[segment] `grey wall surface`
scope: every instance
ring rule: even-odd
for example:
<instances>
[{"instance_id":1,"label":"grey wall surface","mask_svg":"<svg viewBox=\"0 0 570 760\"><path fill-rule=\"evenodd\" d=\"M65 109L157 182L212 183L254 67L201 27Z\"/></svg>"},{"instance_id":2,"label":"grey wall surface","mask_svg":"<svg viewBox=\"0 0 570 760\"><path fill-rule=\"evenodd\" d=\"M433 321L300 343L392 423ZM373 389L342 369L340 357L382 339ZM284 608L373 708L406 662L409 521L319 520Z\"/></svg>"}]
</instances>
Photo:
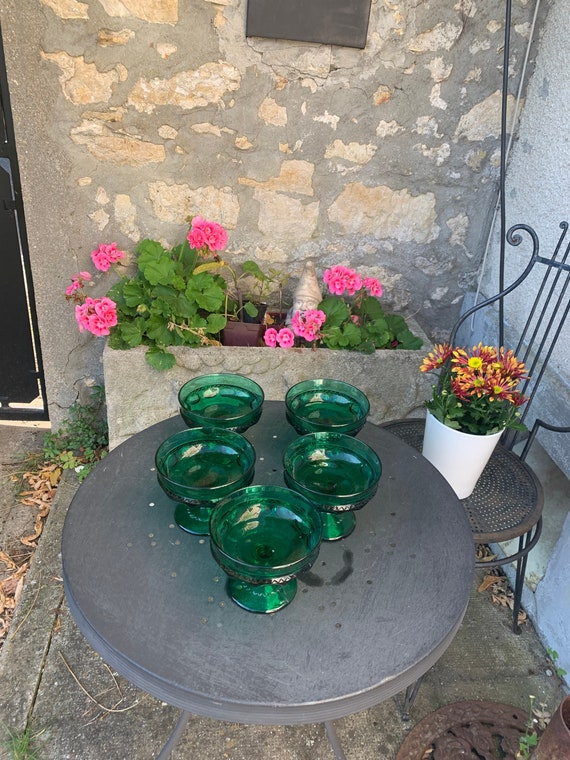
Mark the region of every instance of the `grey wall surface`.
<instances>
[{"instance_id":1,"label":"grey wall surface","mask_svg":"<svg viewBox=\"0 0 570 760\"><path fill-rule=\"evenodd\" d=\"M544 28L543 38L534 73L529 85L527 102L523 111L518 138L513 148L507 174L507 226L522 223L531 225L539 236L542 256L550 256L560 236L559 222L570 221L570 127L568 119L568 103L570 99L570 44L566 32L570 9L570 0L557 0L550 9ZM557 664L570 673L570 517L567 517L543 578L538 585L535 596L536 605L535 622L542 637L561 656ZM554 424L570 426L570 325L566 324L552 361L553 371L546 380L541 396L536 403L536 413ZM570 434L547 434L540 440L564 472L570 478ZM506 315L512 324L517 324L527 312L535 290L531 283L525 298L519 298ZM496 257L491 255L489 260L491 265L486 272L485 288L496 275L494 264ZM508 271L513 275L521 265L517 261ZM570 243L567 236L564 247Z\"/></svg>"}]
</instances>

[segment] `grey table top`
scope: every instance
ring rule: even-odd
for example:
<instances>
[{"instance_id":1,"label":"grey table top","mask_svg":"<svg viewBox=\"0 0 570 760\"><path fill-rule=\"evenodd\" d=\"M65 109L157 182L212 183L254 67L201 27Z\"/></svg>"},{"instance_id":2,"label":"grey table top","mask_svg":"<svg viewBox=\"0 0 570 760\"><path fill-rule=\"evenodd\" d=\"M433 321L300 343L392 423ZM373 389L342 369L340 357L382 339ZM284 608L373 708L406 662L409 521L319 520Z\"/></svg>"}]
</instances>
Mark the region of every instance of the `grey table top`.
<instances>
[{"instance_id":1,"label":"grey table top","mask_svg":"<svg viewBox=\"0 0 570 760\"><path fill-rule=\"evenodd\" d=\"M323 543L314 567L300 577L297 595L291 604L269 616L246 612L230 600L225 591L225 577L211 555L208 538L189 535L173 523L174 505L158 486L154 464L155 450L166 437L186 427L178 416L144 430L113 450L82 483L70 506L64 526L62 548L64 581L69 607L85 637L109 665L149 694L194 714L238 722L270 724L291 724L327 721L371 707L405 689L432 666L450 644L462 620L473 581L474 557L472 533L463 509L449 485L417 451L383 429L368 423L357 437L374 447L383 462L383 472L376 497L357 513L356 531L340 541ZM245 433L257 451L255 483L283 485L281 452L297 434L286 422L283 402L265 402L261 421Z\"/></svg>"}]
</instances>

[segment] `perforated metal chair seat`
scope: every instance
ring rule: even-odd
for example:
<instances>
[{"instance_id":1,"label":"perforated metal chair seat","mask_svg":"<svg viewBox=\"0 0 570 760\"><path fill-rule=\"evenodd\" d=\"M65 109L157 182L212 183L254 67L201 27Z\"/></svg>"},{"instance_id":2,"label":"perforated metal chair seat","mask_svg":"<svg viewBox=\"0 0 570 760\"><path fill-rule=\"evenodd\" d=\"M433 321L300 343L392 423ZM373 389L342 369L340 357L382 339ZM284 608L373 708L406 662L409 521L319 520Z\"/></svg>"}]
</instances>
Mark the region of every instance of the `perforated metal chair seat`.
<instances>
[{"instance_id":1,"label":"perforated metal chair seat","mask_svg":"<svg viewBox=\"0 0 570 760\"><path fill-rule=\"evenodd\" d=\"M530 532L540 522L543 506L543 492L541 484L531 468L514 453L502 446L498 445L471 495L462 501L472 528L475 544L496 543L518 538ZM406 419L386 423L382 426L421 452L425 423L424 419Z\"/></svg>"}]
</instances>

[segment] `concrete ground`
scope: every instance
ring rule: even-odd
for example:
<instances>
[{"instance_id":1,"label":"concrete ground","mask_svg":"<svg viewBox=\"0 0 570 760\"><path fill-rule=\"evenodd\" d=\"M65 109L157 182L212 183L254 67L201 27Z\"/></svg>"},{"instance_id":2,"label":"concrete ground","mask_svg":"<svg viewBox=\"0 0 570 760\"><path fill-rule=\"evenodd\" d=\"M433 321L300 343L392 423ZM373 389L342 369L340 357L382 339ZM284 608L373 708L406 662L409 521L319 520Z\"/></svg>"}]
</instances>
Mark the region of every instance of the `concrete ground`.
<instances>
[{"instance_id":1,"label":"concrete ground","mask_svg":"<svg viewBox=\"0 0 570 760\"><path fill-rule=\"evenodd\" d=\"M68 474L61 482L23 591L7 640L0 651L0 740L29 728L34 738L38 760L149 760L157 756L177 721L179 711L137 690L111 671L87 644L68 611L61 581L60 542L64 516L78 484ZM492 602L490 593L476 590L483 576L478 574L463 624L449 649L427 675L419 692L409 724L401 721L399 710L403 695L366 711L335 721L335 727L348 760L393 760L407 733L419 720L441 706L461 700L483 700L509 704L527 711L531 694L552 713L566 693L529 621L517 637L510 630L510 611ZM197 717L192 719L172 757L177 760L331 760L335 757L322 725L271 727L230 724ZM38 445L38 430L0 424L0 463L14 462L18 454ZM14 493L3 477L1 484L0 516L17 509ZM13 520L0 519L0 551L4 534ZM0 758L14 759L8 751L0 748Z\"/></svg>"}]
</instances>

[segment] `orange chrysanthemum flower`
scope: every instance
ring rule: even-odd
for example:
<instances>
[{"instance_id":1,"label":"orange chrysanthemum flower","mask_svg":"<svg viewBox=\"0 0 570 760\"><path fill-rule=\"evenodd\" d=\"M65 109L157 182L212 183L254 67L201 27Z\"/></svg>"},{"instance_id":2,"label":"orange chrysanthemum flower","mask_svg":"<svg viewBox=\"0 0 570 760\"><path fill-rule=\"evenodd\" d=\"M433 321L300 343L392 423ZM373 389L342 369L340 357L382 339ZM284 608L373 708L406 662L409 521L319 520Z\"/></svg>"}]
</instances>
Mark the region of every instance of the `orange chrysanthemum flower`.
<instances>
[{"instance_id":1,"label":"orange chrysanthemum flower","mask_svg":"<svg viewBox=\"0 0 570 760\"><path fill-rule=\"evenodd\" d=\"M449 358L452 354L453 348L446 343L434 345L434 351L429 353L427 357L425 357L419 371L428 372L440 368Z\"/></svg>"},{"instance_id":2,"label":"orange chrysanthemum flower","mask_svg":"<svg viewBox=\"0 0 570 760\"><path fill-rule=\"evenodd\" d=\"M420 368L422 372L441 370L439 384L434 386L432 399L425 406L444 423L448 420L451 427L459 428L465 432L480 433L494 432L509 426L518 426L518 409L527 399L517 388L520 382L527 379L525 365L516 358L512 350L484 345L480 343L468 350L460 347L452 347L445 343L436 345L433 351L424 360Z\"/></svg>"}]
</instances>

